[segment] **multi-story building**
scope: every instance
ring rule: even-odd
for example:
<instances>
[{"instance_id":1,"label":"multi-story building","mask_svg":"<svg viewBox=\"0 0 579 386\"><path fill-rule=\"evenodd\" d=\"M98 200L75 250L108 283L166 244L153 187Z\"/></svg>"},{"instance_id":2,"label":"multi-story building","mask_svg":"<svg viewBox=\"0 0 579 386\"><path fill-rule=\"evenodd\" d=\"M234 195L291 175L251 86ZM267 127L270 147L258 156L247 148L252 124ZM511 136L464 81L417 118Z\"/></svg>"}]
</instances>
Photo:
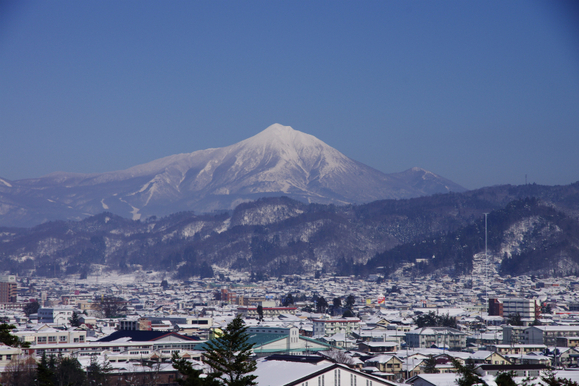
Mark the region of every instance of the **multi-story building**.
<instances>
[{"instance_id":1,"label":"multi-story building","mask_svg":"<svg viewBox=\"0 0 579 386\"><path fill-rule=\"evenodd\" d=\"M488 311L490 316L498 316L509 317L518 315L524 319L536 319L540 317L540 304L535 299L515 298L505 298L499 299L493 298L495 299L489 299L489 307Z\"/></svg>"},{"instance_id":2,"label":"multi-story building","mask_svg":"<svg viewBox=\"0 0 579 386\"><path fill-rule=\"evenodd\" d=\"M262 307L263 317L275 317L283 314L294 315L298 307ZM238 307L237 311L244 317L250 317L256 318L259 316L257 307Z\"/></svg>"},{"instance_id":3,"label":"multi-story building","mask_svg":"<svg viewBox=\"0 0 579 386\"><path fill-rule=\"evenodd\" d=\"M525 339L525 343L532 344L543 344L549 346L556 346L558 338L567 337L579 337L579 326L531 326L524 330Z\"/></svg>"},{"instance_id":4,"label":"multi-story building","mask_svg":"<svg viewBox=\"0 0 579 386\"><path fill-rule=\"evenodd\" d=\"M38 310L38 322L41 323L63 325L69 323L69 319L72 318L73 313L75 309L68 307L53 307L49 308L43 307Z\"/></svg>"},{"instance_id":5,"label":"multi-story building","mask_svg":"<svg viewBox=\"0 0 579 386\"><path fill-rule=\"evenodd\" d=\"M28 342L33 346L50 344L54 345L59 344L67 344L86 343L86 331L78 329L61 330L46 326L43 326L36 330L17 331L15 334L22 342Z\"/></svg>"},{"instance_id":6,"label":"multi-story building","mask_svg":"<svg viewBox=\"0 0 579 386\"><path fill-rule=\"evenodd\" d=\"M335 318L331 319L313 319L313 337L329 336L337 333L341 333L350 334L355 331L359 331L360 325L360 319L356 318Z\"/></svg>"},{"instance_id":7,"label":"multi-story building","mask_svg":"<svg viewBox=\"0 0 579 386\"><path fill-rule=\"evenodd\" d=\"M456 329L447 327L423 327L406 333L406 342L408 347L417 348L430 348L434 346L440 348L445 347L452 350L461 350L466 347L466 340L467 334Z\"/></svg>"},{"instance_id":8,"label":"multi-story building","mask_svg":"<svg viewBox=\"0 0 579 386\"><path fill-rule=\"evenodd\" d=\"M148 331L152 331L152 324L151 320L143 317L136 317L134 318L130 318L119 320L119 330L129 330Z\"/></svg>"},{"instance_id":9,"label":"multi-story building","mask_svg":"<svg viewBox=\"0 0 579 386\"><path fill-rule=\"evenodd\" d=\"M0 276L0 303L16 303L18 294L16 276L14 275L6 275L4 276Z\"/></svg>"},{"instance_id":10,"label":"multi-story building","mask_svg":"<svg viewBox=\"0 0 579 386\"><path fill-rule=\"evenodd\" d=\"M521 344L526 342L526 338L525 331L528 327L520 326L514 326L507 325L503 326L502 325L503 337L502 343L506 345L511 344Z\"/></svg>"},{"instance_id":11,"label":"multi-story building","mask_svg":"<svg viewBox=\"0 0 579 386\"><path fill-rule=\"evenodd\" d=\"M497 299L493 299L489 299L489 305L488 312L489 316L503 316L503 303Z\"/></svg>"}]
</instances>

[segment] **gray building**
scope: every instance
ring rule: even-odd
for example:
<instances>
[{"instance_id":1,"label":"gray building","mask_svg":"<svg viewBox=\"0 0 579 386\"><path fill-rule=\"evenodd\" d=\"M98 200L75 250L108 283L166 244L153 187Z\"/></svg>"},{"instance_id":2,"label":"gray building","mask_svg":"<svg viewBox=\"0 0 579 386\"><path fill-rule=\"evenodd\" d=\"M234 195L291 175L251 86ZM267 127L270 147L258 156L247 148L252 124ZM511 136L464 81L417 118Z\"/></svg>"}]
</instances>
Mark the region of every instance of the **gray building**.
<instances>
[{"instance_id":1,"label":"gray building","mask_svg":"<svg viewBox=\"0 0 579 386\"><path fill-rule=\"evenodd\" d=\"M429 348L433 346L441 348L445 347L454 350L460 350L466 347L466 340L467 334L453 328L443 327L423 327L406 333L406 342L408 346L412 348Z\"/></svg>"}]
</instances>

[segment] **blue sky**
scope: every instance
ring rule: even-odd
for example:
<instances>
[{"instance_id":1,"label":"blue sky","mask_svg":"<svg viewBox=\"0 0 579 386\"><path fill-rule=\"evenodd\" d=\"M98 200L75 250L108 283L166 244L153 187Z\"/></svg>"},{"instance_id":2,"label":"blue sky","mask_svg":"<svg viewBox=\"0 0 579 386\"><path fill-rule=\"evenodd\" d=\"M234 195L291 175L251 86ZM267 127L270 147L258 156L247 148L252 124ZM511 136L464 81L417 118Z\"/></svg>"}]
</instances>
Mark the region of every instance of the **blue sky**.
<instances>
[{"instance_id":1,"label":"blue sky","mask_svg":"<svg viewBox=\"0 0 579 386\"><path fill-rule=\"evenodd\" d=\"M527 173L529 182L552 185L579 181L579 7L572 2L529 1L141 1L56 1L0 2L0 177L12 180L41 176L56 171L92 173L123 169L168 155L230 145L259 132L276 122L313 135L352 158L389 174L417 166L428 169L471 189L495 184L523 184Z\"/></svg>"}]
</instances>

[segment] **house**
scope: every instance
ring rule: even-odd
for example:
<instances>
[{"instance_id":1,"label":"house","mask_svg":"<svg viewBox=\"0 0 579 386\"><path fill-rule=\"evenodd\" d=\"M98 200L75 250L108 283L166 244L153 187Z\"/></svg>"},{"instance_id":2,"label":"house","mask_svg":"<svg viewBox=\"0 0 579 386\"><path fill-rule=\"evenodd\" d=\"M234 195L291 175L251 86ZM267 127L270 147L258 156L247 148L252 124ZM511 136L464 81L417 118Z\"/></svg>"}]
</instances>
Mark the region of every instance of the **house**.
<instances>
[{"instance_id":1,"label":"house","mask_svg":"<svg viewBox=\"0 0 579 386\"><path fill-rule=\"evenodd\" d=\"M374 353L395 352L400 348L396 342L362 342L358 344L358 348L361 352L370 353Z\"/></svg>"},{"instance_id":2,"label":"house","mask_svg":"<svg viewBox=\"0 0 579 386\"><path fill-rule=\"evenodd\" d=\"M481 350L469 355L468 359L472 360L474 364L480 364L485 363L483 364L506 365L511 364L511 362L504 356L496 352L483 350Z\"/></svg>"},{"instance_id":3,"label":"house","mask_svg":"<svg viewBox=\"0 0 579 386\"><path fill-rule=\"evenodd\" d=\"M502 355L514 355L525 354L533 352L541 352L545 350L547 346L543 344L529 344L507 345L503 344L501 345L497 345L491 346L491 350L496 352Z\"/></svg>"},{"instance_id":4,"label":"house","mask_svg":"<svg viewBox=\"0 0 579 386\"><path fill-rule=\"evenodd\" d=\"M383 354L366 360L365 365L367 366L376 367L379 371L384 372L399 374L402 372L402 360L395 355L389 355Z\"/></svg>"},{"instance_id":5,"label":"house","mask_svg":"<svg viewBox=\"0 0 579 386\"><path fill-rule=\"evenodd\" d=\"M440 374L419 374L412 377L405 382L414 386L456 386L457 384L458 375L454 373L442 373Z\"/></svg>"},{"instance_id":6,"label":"house","mask_svg":"<svg viewBox=\"0 0 579 386\"><path fill-rule=\"evenodd\" d=\"M17 347L13 347L5 345L0 343L0 373L4 371L7 365L14 359L18 358L22 353L23 349Z\"/></svg>"},{"instance_id":7,"label":"house","mask_svg":"<svg viewBox=\"0 0 579 386\"><path fill-rule=\"evenodd\" d=\"M257 375L256 383L260 386L329 386L339 385L342 386L348 385L365 386L397 386L397 384L378 377L355 370L341 364L332 363L324 360L314 359L313 361L310 357L296 356L292 355L290 356L279 356L269 357L258 361L256 371L252 374Z\"/></svg>"}]
</instances>

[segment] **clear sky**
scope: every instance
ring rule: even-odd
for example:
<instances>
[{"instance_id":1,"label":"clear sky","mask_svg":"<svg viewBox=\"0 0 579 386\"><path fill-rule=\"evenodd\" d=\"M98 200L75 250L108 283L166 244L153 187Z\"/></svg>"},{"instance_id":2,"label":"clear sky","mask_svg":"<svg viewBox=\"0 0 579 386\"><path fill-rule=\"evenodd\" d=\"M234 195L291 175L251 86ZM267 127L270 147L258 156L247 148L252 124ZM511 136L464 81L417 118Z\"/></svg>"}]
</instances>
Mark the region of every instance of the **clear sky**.
<instances>
[{"instance_id":1,"label":"clear sky","mask_svg":"<svg viewBox=\"0 0 579 386\"><path fill-rule=\"evenodd\" d=\"M106 1L0 1L0 177L12 180L41 176L56 171L91 173L118 170L174 154L234 144L278 122L315 136L352 158L389 174L419 165L471 189L496 184L521 184L525 181L551 185L579 181L579 7L576 2L536 1L369 1Z\"/></svg>"}]
</instances>

